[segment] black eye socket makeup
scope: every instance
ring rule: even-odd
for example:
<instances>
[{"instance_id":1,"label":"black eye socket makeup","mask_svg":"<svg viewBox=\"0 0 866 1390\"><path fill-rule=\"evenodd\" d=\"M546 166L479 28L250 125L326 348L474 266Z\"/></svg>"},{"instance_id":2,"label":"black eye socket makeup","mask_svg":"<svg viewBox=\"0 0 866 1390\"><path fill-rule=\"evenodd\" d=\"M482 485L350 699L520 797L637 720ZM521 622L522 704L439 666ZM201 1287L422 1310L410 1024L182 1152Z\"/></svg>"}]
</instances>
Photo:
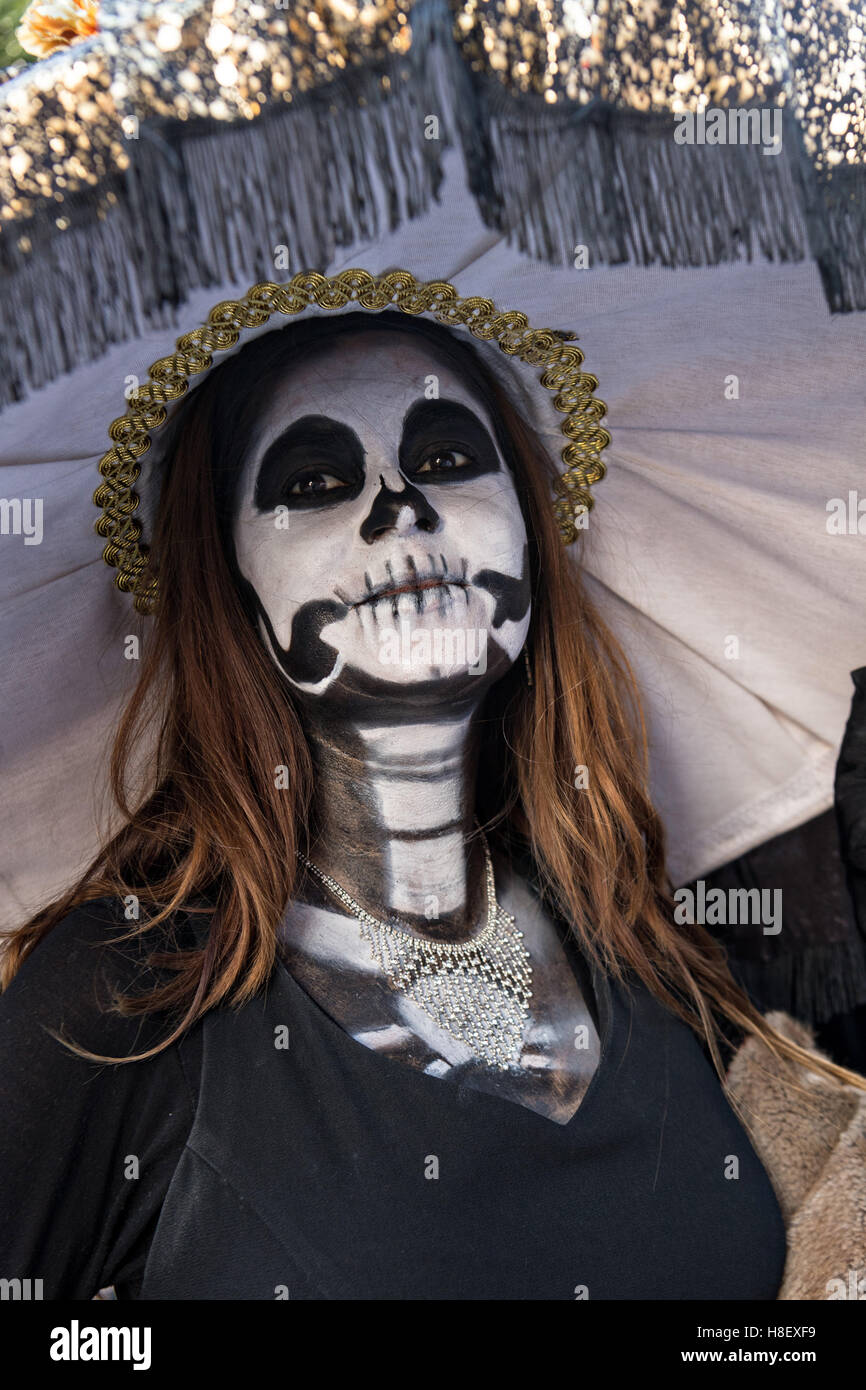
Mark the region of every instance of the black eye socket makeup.
<instances>
[{"instance_id":1,"label":"black eye socket makeup","mask_svg":"<svg viewBox=\"0 0 866 1390\"><path fill-rule=\"evenodd\" d=\"M422 485L457 483L500 470L501 465L494 441L486 427L471 409L459 403L445 399L420 402L410 408L404 420L399 456L401 471L408 476L417 478Z\"/></svg>"},{"instance_id":2,"label":"black eye socket makeup","mask_svg":"<svg viewBox=\"0 0 866 1390\"><path fill-rule=\"evenodd\" d=\"M344 424L324 416L303 416L286 429L268 448L260 465L255 487L254 504L259 511L268 512L280 504L293 509L325 506L357 496L363 486L365 474L363 449L357 434Z\"/></svg>"},{"instance_id":3,"label":"black eye socket makeup","mask_svg":"<svg viewBox=\"0 0 866 1390\"><path fill-rule=\"evenodd\" d=\"M278 504L292 509L319 508L357 497L365 480L365 453L358 435L347 425L324 416L309 415L293 423L268 447L259 469L253 502L260 512L271 512ZM422 401L411 407L404 418L399 454L400 471L408 478L416 478L423 485L457 483L500 470L500 461L494 441L484 424L469 408L452 400Z\"/></svg>"}]
</instances>

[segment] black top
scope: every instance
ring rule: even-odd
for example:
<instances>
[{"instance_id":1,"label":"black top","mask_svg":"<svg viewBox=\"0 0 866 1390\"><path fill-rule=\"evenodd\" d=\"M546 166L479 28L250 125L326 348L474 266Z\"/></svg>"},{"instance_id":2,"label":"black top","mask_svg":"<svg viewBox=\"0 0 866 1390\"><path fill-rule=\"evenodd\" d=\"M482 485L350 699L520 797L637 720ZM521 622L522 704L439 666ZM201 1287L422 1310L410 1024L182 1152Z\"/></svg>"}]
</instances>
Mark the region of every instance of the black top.
<instances>
[{"instance_id":1,"label":"black top","mask_svg":"<svg viewBox=\"0 0 866 1390\"><path fill-rule=\"evenodd\" d=\"M143 978L141 944L108 945L118 929L117 904L106 898L72 912L31 955L0 1002L0 1263L5 1277L42 1278L45 1298L87 1298L112 1283L121 1299L774 1299L782 1280L786 1234L773 1189L694 1034L637 985L629 992L574 956L603 1041L600 1065L575 1116L564 1126L506 1099L436 1078L370 1050L340 1029L279 963L266 989L241 1009L218 1008L160 1056L142 1063L102 1067L70 1055L45 1030L59 1030L91 1050L126 1056L160 1037L161 1022L124 1020L101 1011L113 987L126 991Z\"/></svg>"}]
</instances>

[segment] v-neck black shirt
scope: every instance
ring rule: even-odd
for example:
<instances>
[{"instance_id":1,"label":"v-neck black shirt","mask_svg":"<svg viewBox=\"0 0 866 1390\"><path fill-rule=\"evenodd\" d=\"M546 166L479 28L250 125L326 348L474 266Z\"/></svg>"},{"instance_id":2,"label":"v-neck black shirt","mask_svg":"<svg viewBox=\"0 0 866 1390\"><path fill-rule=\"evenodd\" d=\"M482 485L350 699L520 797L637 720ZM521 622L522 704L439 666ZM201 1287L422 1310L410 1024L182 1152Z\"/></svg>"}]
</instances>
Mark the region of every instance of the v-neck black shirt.
<instances>
[{"instance_id":1,"label":"v-neck black shirt","mask_svg":"<svg viewBox=\"0 0 866 1390\"><path fill-rule=\"evenodd\" d=\"M107 944L118 929L115 903L107 898L75 910L36 949L0 1001L0 1075L4 1120L0 1148L0 1256L7 1277L42 1278L46 1298L87 1298L112 1283L120 1298L401 1300L775 1299L782 1280L785 1231L773 1189L694 1034L637 984L629 991L572 955L598 1022L601 1061L577 1112L565 1126L512 1101L432 1076L368 1048L343 1031L278 962L266 988L241 1009L217 1008L158 1058L103 1068L70 1055L44 1029L59 1030L93 1050L126 1056L161 1037L159 1020L124 1020L101 1010L112 987L129 990L142 971L140 943Z\"/></svg>"}]
</instances>

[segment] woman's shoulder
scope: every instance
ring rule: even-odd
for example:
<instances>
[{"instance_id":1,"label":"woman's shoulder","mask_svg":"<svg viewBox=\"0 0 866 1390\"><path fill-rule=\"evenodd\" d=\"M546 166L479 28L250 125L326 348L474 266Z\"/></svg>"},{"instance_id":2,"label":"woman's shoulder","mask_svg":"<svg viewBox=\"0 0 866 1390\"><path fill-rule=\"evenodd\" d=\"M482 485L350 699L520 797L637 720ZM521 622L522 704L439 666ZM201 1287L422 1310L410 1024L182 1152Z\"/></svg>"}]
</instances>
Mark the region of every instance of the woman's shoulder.
<instances>
[{"instance_id":1,"label":"woman's shoulder","mask_svg":"<svg viewBox=\"0 0 866 1390\"><path fill-rule=\"evenodd\" d=\"M79 903L49 929L28 952L12 983L48 974L63 960L71 972L93 962L96 953L101 954L105 962L111 961L119 968L137 953L118 938L129 933L136 925L135 921L124 921L123 900L112 896L106 896Z\"/></svg>"},{"instance_id":2,"label":"woman's shoulder","mask_svg":"<svg viewBox=\"0 0 866 1390\"><path fill-rule=\"evenodd\" d=\"M181 935L179 920L135 933L137 922L126 918L130 903L108 897L81 903L59 920L31 950L0 999L0 1207L0 1246L15 1276L43 1278L46 1297L89 1298L105 1284L138 1279L146 1256L147 1234L152 1228L195 1119L201 1032L194 1026L182 1039L139 1061L139 1056L167 1040L167 1016L122 1014L114 1006L121 995L128 998L155 983L148 954ZM132 1159L144 1180L129 1181Z\"/></svg>"},{"instance_id":3,"label":"woman's shoulder","mask_svg":"<svg viewBox=\"0 0 866 1390\"><path fill-rule=\"evenodd\" d=\"M151 990L160 980L150 958L155 952L188 949L198 944L201 924L184 912L175 913L156 927L141 926L130 900L109 895L79 903L45 933L27 955L0 999L0 1037L9 1040L19 1027L30 1033L49 1031L67 1033L79 1046L98 1053L118 1056L141 1050L144 1035L158 1032L159 1016L144 1019L118 1013L117 1000Z\"/></svg>"},{"instance_id":4,"label":"woman's shoulder","mask_svg":"<svg viewBox=\"0 0 866 1390\"><path fill-rule=\"evenodd\" d=\"M86 963L98 956L102 963L121 973L134 969L155 950L189 948L201 943L202 926L206 927L205 917L182 909L174 910L162 921L150 926L149 918L155 914L136 898L108 895L80 902L49 929L27 956L22 969L45 971L60 957L68 957L68 964Z\"/></svg>"}]
</instances>

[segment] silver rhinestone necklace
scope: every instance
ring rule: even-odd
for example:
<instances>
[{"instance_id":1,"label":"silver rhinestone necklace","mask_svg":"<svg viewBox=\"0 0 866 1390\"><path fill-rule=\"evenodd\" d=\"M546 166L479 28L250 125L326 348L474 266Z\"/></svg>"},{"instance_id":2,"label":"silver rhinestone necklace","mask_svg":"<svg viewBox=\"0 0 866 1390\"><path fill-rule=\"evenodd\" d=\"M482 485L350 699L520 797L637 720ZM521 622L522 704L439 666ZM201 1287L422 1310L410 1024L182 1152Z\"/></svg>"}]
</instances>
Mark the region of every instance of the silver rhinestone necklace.
<instances>
[{"instance_id":1,"label":"silver rhinestone necklace","mask_svg":"<svg viewBox=\"0 0 866 1390\"><path fill-rule=\"evenodd\" d=\"M428 940L392 923L379 920L366 911L339 884L298 851L298 858L332 895L359 920L361 933L392 989L408 996L450 1036L468 1045L475 1056L494 1069L506 1070L520 1061L531 993L532 971L529 953L513 918L497 902L492 864L486 839L480 831L485 860L487 920L479 934L464 942L453 943Z\"/></svg>"}]
</instances>

